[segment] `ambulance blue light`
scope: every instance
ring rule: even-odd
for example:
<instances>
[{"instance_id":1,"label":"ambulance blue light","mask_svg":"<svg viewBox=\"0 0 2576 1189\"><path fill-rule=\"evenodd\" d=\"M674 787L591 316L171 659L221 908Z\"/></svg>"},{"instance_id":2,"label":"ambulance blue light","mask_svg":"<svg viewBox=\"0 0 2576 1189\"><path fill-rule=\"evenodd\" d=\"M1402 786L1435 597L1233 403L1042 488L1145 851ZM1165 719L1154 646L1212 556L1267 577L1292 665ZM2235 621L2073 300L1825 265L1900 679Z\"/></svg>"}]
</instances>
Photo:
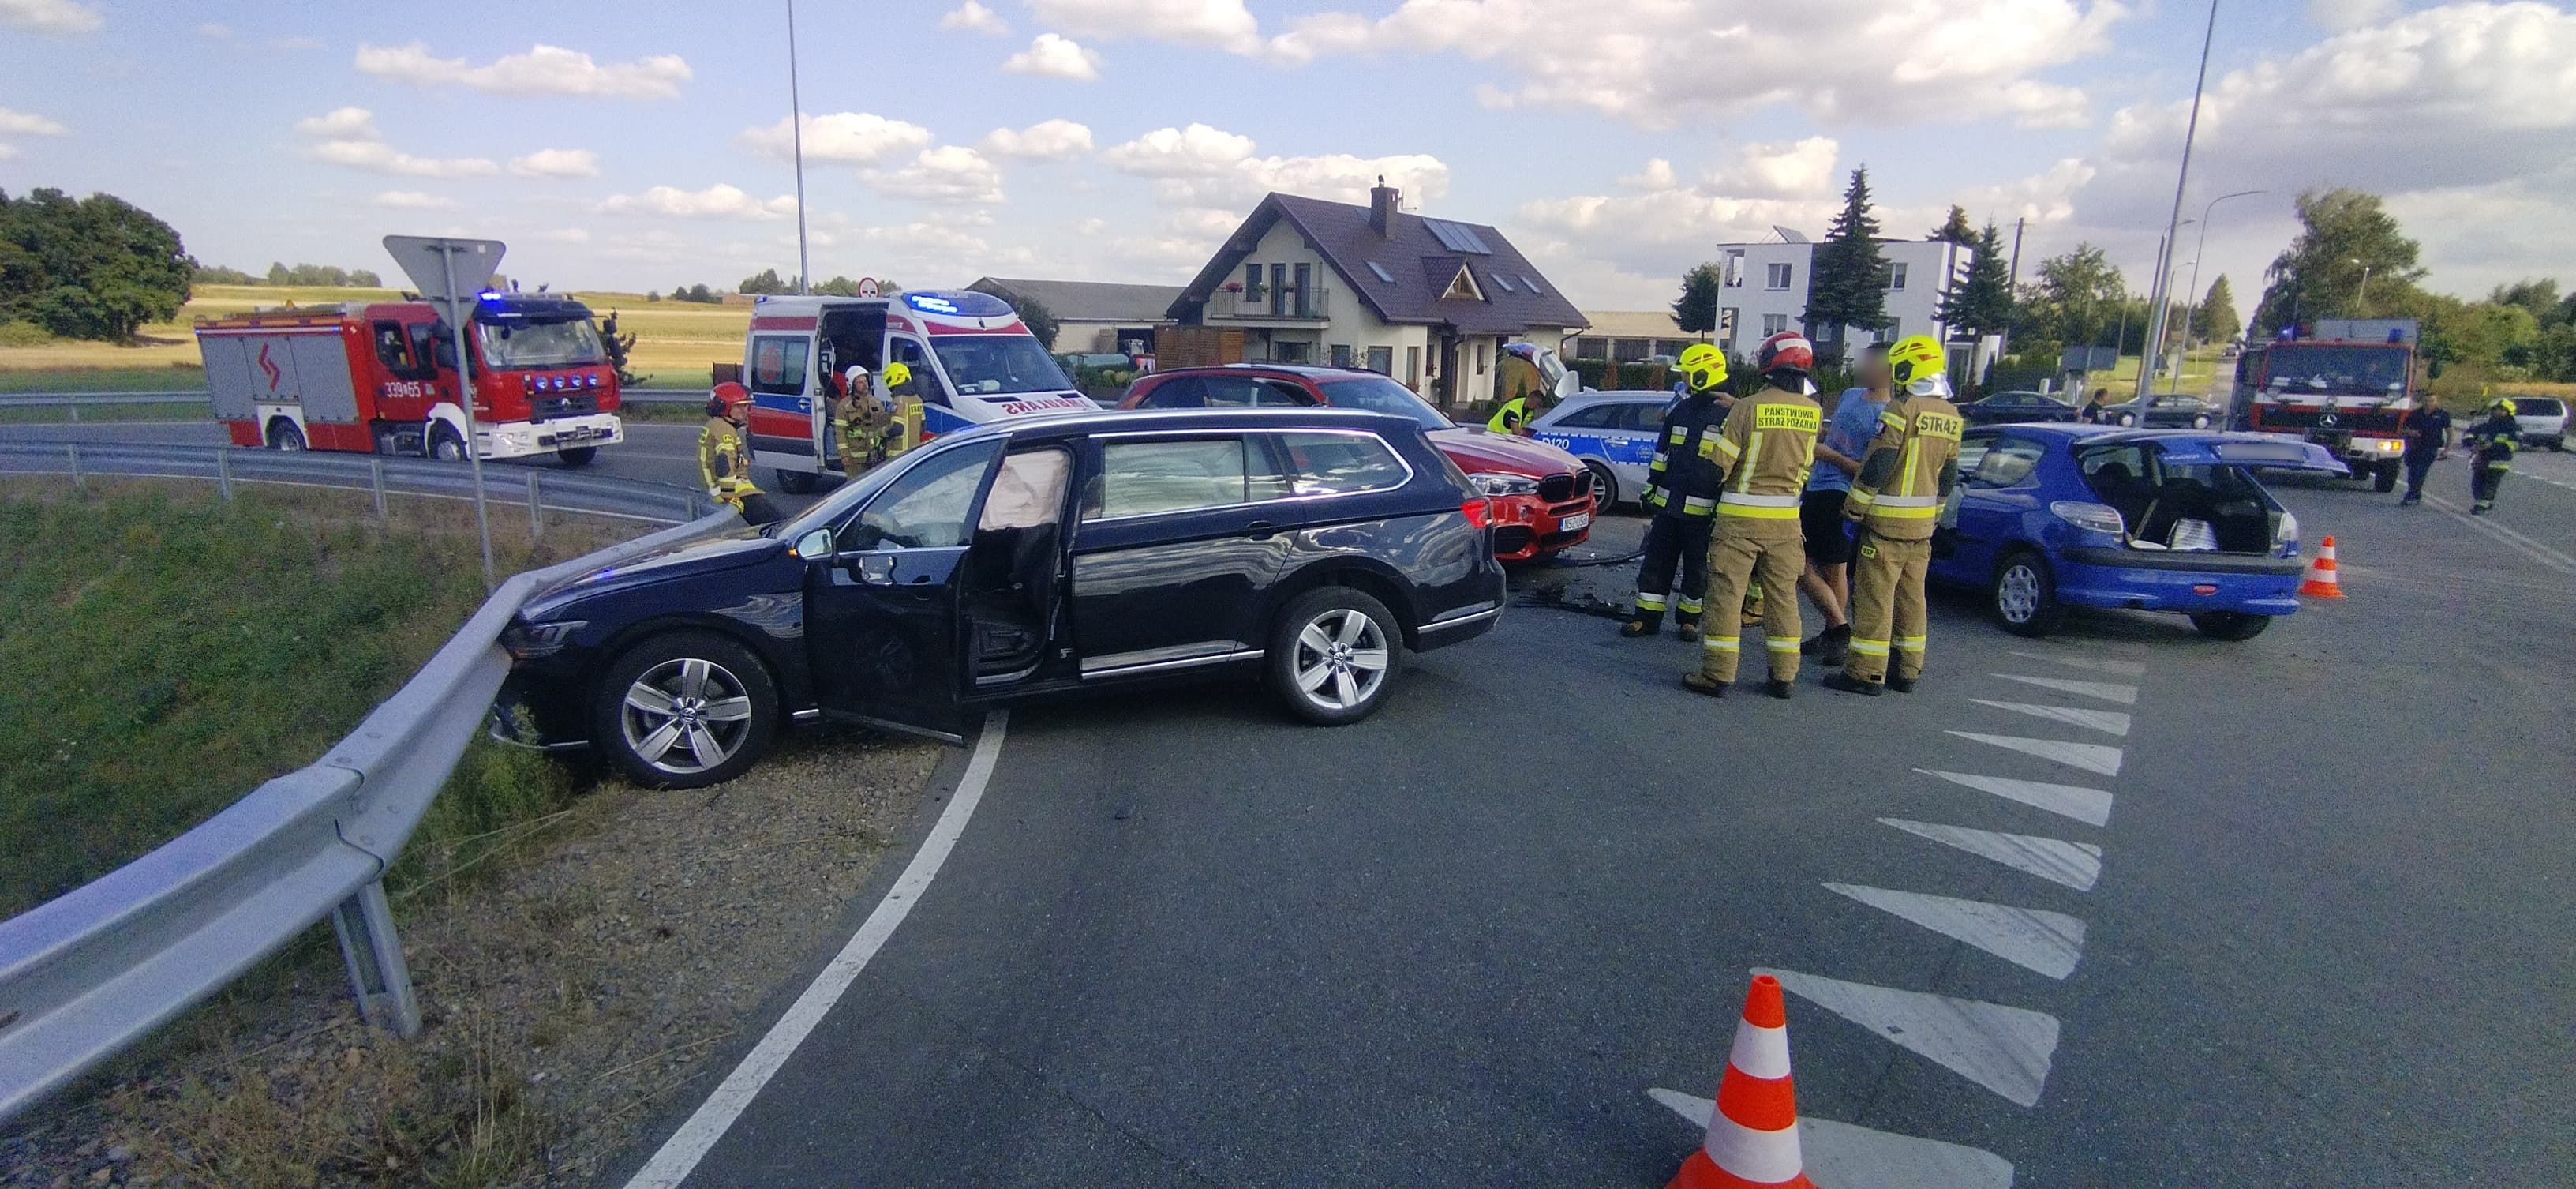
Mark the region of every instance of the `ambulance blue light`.
<instances>
[{"instance_id":1,"label":"ambulance blue light","mask_svg":"<svg viewBox=\"0 0 2576 1189\"><path fill-rule=\"evenodd\" d=\"M903 293L902 299L910 308L925 313L945 316L982 318L1009 316L1013 312L1008 303L992 295L973 291L920 291Z\"/></svg>"}]
</instances>

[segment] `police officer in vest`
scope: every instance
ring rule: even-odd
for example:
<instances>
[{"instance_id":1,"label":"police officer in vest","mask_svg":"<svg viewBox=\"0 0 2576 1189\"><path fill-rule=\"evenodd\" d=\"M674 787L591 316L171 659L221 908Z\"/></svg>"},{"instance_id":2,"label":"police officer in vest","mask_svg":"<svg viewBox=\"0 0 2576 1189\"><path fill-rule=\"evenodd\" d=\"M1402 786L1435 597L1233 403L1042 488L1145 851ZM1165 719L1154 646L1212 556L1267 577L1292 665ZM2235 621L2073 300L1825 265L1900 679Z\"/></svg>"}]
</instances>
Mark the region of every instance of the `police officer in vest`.
<instances>
[{"instance_id":1,"label":"police officer in vest","mask_svg":"<svg viewBox=\"0 0 2576 1189\"><path fill-rule=\"evenodd\" d=\"M1821 407L1812 397L1813 347L1801 334L1783 331L1762 342L1754 361L1768 386L1734 404L1719 433L1705 441L1701 452L1724 472L1709 552L1710 587L1704 613L1701 667L1683 679L1687 689L1713 697L1723 696L1737 674L1740 649L1741 616L1749 582L1759 580L1763 591L1781 593L1764 599L1764 642L1769 664L1768 692L1776 698L1789 699L1800 661L1801 629L1795 589L1805 564L1799 507L1822 422Z\"/></svg>"},{"instance_id":2,"label":"police officer in vest","mask_svg":"<svg viewBox=\"0 0 2576 1189\"><path fill-rule=\"evenodd\" d=\"M1657 634L1670 599L1674 566L1682 568L1677 624L1683 640L1698 640L1707 576L1707 551L1723 471L1700 451L1705 442L1717 434L1732 402L1721 387L1727 378L1725 353L1709 343L1694 343L1683 351L1677 363L1685 391L1665 414L1649 470L1649 485L1640 500L1651 518L1645 534L1633 616L1620 628L1624 638Z\"/></svg>"},{"instance_id":3,"label":"police officer in vest","mask_svg":"<svg viewBox=\"0 0 2576 1189\"><path fill-rule=\"evenodd\" d=\"M1946 354L1935 338L1919 335L1900 340L1889 352L1888 363L1897 395L1883 414L1847 501L1844 516L1862 526L1853 570L1849 649L1845 669L1824 679L1828 688L1874 696L1884 687L1910 693L1923 673L1928 629L1925 589L1933 535L1942 506L1955 485L1963 418L1950 400Z\"/></svg>"}]
</instances>

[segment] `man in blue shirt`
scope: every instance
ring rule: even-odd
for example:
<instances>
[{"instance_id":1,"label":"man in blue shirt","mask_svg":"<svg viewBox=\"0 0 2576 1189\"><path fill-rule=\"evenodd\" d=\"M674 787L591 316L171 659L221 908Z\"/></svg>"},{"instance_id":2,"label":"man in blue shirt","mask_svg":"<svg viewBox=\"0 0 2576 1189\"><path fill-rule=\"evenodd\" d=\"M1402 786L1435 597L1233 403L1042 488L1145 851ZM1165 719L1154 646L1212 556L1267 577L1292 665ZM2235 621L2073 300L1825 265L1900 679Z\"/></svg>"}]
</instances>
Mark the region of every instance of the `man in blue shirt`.
<instances>
[{"instance_id":1,"label":"man in blue shirt","mask_svg":"<svg viewBox=\"0 0 2576 1189\"><path fill-rule=\"evenodd\" d=\"M1863 386L1843 391L1815 448L1815 461L1800 507L1807 564L1798 586L1825 617L1825 629L1801 645L1801 652L1831 666L1845 663L1850 631L1848 616L1848 567L1852 547L1842 515L1855 476L1892 395L1887 343L1866 346L1856 366L1856 377Z\"/></svg>"}]
</instances>

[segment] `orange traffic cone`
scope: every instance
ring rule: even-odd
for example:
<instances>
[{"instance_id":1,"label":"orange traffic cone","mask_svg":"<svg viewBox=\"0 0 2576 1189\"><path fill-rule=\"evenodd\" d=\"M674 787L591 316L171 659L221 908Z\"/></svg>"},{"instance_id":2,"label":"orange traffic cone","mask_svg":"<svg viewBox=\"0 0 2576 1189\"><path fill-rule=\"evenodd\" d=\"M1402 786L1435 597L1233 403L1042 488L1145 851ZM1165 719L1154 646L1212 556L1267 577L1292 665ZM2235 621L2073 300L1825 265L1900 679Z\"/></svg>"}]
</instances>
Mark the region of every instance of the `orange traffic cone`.
<instances>
[{"instance_id":1,"label":"orange traffic cone","mask_svg":"<svg viewBox=\"0 0 2576 1189\"><path fill-rule=\"evenodd\" d=\"M2335 538L2329 534L2322 540L2318 554L2312 561L2305 579L2298 592L2302 596L2317 598L2338 599L2345 596L2339 585Z\"/></svg>"},{"instance_id":2,"label":"orange traffic cone","mask_svg":"<svg viewBox=\"0 0 2576 1189\"><path fill-rule=\"evenodd\" d=\"M1816 1189L1806 1176L1798 1134L1781 984L1771 975L1757 975L1751 984L1702 1147L1687 1158L1667 1189L1751 1189L1786 1186L1795 1189Z\"/></svg>"}]
</instances>

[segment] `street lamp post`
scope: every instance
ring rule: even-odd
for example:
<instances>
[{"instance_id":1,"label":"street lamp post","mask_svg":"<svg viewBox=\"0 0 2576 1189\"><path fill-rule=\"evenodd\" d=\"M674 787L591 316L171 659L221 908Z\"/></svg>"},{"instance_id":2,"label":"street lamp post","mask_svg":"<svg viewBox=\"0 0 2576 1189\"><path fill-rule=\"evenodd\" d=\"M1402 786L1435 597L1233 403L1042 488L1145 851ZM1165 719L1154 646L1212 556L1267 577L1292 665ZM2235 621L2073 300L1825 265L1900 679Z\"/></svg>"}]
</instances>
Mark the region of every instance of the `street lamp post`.
<instances>
[{"instance_id":1,"label":"street lamp post","mask_svg":"<svg viewBox=\"0 0 2576 1189\"><path fill-rule=\"evenodd\" d=\"M2269 191L2259 189L2225 194L2211 200L2204 208L2204 214L2200 220L2201 229L2192 268L2191 280L2186 295L2186 301L2196 303L2201 298L2197 280L2201 261L2205 256L2206 237L2208 232L2211 214L2219 203L2235 198L2265 194ZM2176 367L2171 391L2178 391L2180 367ZM2189 332L2187 328L2185 338L2187 344Z\"/></svg>"},{"instance_id":2,"label":"street lamp post","mask_svg":"<svg viewBox=\"0 0 2576 1189\"><path fill-rule=\"evenodd\" d=\"M2373 266L2357 258L2352 258L2350 262L2362 266L2362 275L2356 298L2354 318L2367 317L2366 299L2368 282Z\"/></svg>"},{"instance_id":3,"label":"street lamp post","mask_svg":"<svg viewBox=\"0 0 2576 1189\"><path fill-rule=\"evenodd\" d=\"M2181 224L2181 211L2187 187L2191 155L2212 47L2219 0L2211 0L2204 37L2204 41L2177 179L2177 186L2166 232L2168 253ZM2150 315L2148 342L2160 343L2165 320L2164 276L2170 265L2170 256L2160 253L2157 265L2157 289ZM2149 370L2142 362L2136 394L2142 397L2149 393Z\"/></svg>"},{"instance_id":4,"label":"street lamp post","mask_svg":"<svg viewBox=\"0 0 2576 1189\"><path fill-rule=\"evenodd\" d=\"M807 223L803 163L801 149L801 98L799 93L793 0L787 0L786 12L791 91L791 140L793 148L799 244L798 295L809 293L810 267L807 245Z\"/></svg>"}]
</instances>

